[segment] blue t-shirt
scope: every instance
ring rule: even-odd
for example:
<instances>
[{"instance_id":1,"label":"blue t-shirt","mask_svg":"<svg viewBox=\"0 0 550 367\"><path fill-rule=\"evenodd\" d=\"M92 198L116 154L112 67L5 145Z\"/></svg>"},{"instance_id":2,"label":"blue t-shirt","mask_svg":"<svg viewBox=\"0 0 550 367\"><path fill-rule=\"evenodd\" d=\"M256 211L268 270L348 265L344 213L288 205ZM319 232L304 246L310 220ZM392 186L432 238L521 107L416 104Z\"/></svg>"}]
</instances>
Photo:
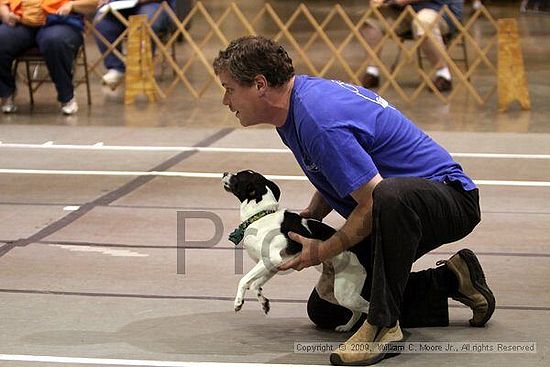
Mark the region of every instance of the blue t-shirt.
<instances>
[{"instance_id":1,"label":"blue t-shirt","mask_svg":"<svg viewBox=\"0 0 550 367\"><path fill-rule=\"evenodd\" d=\"M357 204L350 194L369 181L378 173L384 178L395 177L419 177L441 182L458 182L466 190L472 190L477 186L465 175L460 165L453 160L448 152L418 128L400 112L375 93L367 89L339 81L303 76L296 76L291 96L289 113L285 124L277 130L283 142L290 148L307 177L334 209L347 218Z\"/></svg>"}]
</instances>

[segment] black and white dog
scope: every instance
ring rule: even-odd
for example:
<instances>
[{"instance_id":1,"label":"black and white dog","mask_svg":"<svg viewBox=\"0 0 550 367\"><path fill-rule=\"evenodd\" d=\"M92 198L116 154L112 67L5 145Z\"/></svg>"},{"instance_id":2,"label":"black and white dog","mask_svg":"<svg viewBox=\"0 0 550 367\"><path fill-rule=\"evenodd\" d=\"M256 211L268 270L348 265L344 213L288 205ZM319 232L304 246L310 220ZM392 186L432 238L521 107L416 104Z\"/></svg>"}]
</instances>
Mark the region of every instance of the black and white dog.
<instances>
[{"instance_id":1,"label":"black and white dog","mask_svg":"<svg viewBox=\"0 0 550 367\"><path fill-rule=\"evenodd\" d=\"M277 273L277 266L300 252L302 248L301 244L289 239L287 232L291 231L306 237L325 240L332 236L335 232L333 228L317 220L301 218L298 214L279 209L280 188L274 183L255 171L246 170L236 174L224 173L222 181L225 190L234 194L241 202L240 210L241 224L228 238L237 245L242 242L248 254L257 264L240 280L234 304L235 311L239 311L242 307L246 290L251 289L255 294L265 314L269 312L269 300L262 295L262 286ZM364 268L352 252L346 251L323 263L323 271L316 288L320 296L325 300L342 305L354 312L351 318L345 325L337 326L336 331L349 331L364 312L368 313L369 303L360 295L367 275Z\"/></svg>"}]
</instances>

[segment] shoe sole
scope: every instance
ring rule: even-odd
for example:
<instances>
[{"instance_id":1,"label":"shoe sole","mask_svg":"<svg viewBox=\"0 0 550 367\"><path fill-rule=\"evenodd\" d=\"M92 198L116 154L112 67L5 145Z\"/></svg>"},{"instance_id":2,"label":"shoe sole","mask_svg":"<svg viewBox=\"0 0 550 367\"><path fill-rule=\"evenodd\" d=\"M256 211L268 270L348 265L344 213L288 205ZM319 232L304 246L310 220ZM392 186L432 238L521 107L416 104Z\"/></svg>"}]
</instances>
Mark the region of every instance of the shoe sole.
<instances>
[{"instance_id":1,"label":"shoe sole","mask_svg":"<svg viewBox=\"0 0 550 367\"><path fill-rule=\"evenodd\" d=\"M401 354L393 352L391 353L380 353L377 357L373 359L368 361L346 362L342 361L339 355L335 353L331 353L330 358L330 363L333 365L342 366L346 366L350 365L355 366L369 366L378 363L384 359L392 358ZM396 343L402 342L406 340L405 336L403 339L396 341L387 343L388 347L392 347Z\"/></svg>"},{"instance_id":2,"label":"shoe sole","mask_svg":"<svg viewBox=\"0 0 550 367\"><path fill-rule=\"evenodd\" d=\"M469 320L471 326L476 327L483 327L491 317L494 312L496 303L495 298L492 292L489 288L485 280L485 276L480 263L475 254L470 249L463 249L458 252L459 255L467 265L469 272L471 281L475 289L483 295L487 301L488 305L487 312L482 320L478 323L474 323L473 319Z\"/></svg>"},{"instance_id":3,"label":"shoe sole","mask_svg":"<svg viewBox=\"0 0 550 367\"><path fill-rule=\"evenodd\" d=\"M111 83L106 81L102 79L102 85L109 87L113 91L117 89L123 82L122 80L115 83Z\"/></svg>"}]
</instances>

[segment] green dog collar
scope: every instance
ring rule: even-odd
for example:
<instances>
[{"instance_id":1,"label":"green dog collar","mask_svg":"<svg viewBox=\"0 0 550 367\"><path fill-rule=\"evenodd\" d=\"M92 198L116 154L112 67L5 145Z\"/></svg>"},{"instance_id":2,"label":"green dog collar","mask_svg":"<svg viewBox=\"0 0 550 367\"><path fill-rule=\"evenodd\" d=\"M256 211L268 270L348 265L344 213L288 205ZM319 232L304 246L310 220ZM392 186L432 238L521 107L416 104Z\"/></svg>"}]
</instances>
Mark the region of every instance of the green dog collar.
<instances>
[{"instance_id":1,"label":"green dog collar","mask_svg":"<svg viewBox=\"0 0 550 367\"><path fill-rule=\"evenodd\" d=\"M264 210L254 215L243 222L229 235L229 240L237 245L241 242L244 237L244 234L248 226L254 222L265 216L276 212L276 210Z\"/></svg>"}]
</instances>

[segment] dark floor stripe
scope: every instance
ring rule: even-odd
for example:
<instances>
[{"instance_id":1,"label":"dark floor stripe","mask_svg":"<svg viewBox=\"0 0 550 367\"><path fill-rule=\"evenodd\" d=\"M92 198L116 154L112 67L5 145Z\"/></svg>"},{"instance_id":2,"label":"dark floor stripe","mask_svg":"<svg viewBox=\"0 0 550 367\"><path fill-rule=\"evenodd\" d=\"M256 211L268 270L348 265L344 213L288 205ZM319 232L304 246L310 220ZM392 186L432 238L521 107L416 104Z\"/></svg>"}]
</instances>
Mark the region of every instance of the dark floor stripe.
<instances>
[{"instance_id":1,"label":"dark floor stripe","mask_svg":"<svg viewBox=\"0 0 550 367\"><path fill-rule=\"evenodd\" d=\"M1 257L8 252L14 248L16 246L12 243L6 243L0 247L0 257Z\"/></svg>"},{"instance_id":2,"label":"dark floor stripe","mask_svg":"<svg viewBox=\"0 0 550 367\"><path fill-rule=\"evenodd\" d=\"M39 241L51 235L77 220L98 206L103 206L108 205L144 185L157 176L139 176L120 187L104 195L89 203L82 205L78 210L71 212L62 218L40 230L36 233L26 238L17 240L13 246L25 246L31 243ZM178 164L192 155L197 154L197 151L186 151L177 154L166 161L152 168L148 171L164 171ZM195 146L208 146L219 140L229 134L234 129L223 129L197 143ZM0 256L4 255L7 251L0 254Z\"/></svg>"},{"instance_id":3,"label":"dark floor stripe","mask_svg":"<svg viewBox=\"0 0 550 367\"><path fill-rule=\"evenodd\" d=\"M183 295L157 295L135 294L105 293L83 292L48 291L44 290L33 290L11 289L0 289L0 293L19 294L53 295L60 296L98 297L113 298L128 298L151 299L165 299L188 300L221 301L226 301L233 302L235 297L221 296L205 296ZM536 311L550 311L550 307L544 306L532 306L510 305L498 305L496 309L511 310ZM270 299L270 302L297 304L306 304L308 300L278 298L280 299ZM466 308L466 306L453 304L448 307L455 308ZM246 298L245 301L257 301L257 298Z\"/></svg>"}]
</instances>

